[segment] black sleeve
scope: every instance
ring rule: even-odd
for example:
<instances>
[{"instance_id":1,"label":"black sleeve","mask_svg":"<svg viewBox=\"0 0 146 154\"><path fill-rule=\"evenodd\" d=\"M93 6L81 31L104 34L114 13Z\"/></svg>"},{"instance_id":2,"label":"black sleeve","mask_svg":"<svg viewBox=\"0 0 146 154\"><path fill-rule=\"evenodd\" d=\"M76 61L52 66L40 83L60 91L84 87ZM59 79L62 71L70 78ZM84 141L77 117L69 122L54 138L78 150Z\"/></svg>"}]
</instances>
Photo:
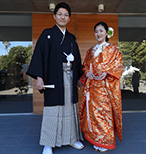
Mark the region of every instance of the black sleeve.
<instances>
[{"instance_id":1,"label":"black sleeve","mask_svg":"<svg viewBox=\"0 0 146 154\"><path fill-rule=\"evenodd\" d=\"M78 72L78 81L80 78L83 74L82 66L81 61L81 57L78 45L76 41L75 35L74 37L76 49L77 62L78 60L77 64Z\"/></svg>"},{"instance_id":2,"label":"black sleeve","mask_svg":"<svg viewBox=\"0 0 146 154\"><path fill-rule=\"evenodd\" d=\"M43 56L44 52L43 54L44 48L44 44L43 46L44 38L44 31L43 31L40 36L36 44L35 48L30 64L28 69L26 73L28 75L35 79L37 79L37 77L41 77L42 79L44 78L43 67L43 60L44 54Z\"/></svg>"}]
</instances>

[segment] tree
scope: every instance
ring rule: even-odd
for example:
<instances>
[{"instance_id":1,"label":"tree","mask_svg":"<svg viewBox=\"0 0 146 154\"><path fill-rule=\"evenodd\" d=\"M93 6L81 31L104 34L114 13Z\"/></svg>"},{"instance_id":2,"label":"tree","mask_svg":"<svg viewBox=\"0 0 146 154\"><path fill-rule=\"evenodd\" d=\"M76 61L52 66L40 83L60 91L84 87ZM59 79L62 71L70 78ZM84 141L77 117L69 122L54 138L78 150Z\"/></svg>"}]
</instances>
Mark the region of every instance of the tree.
<instances>
[{"instance_id":1,"label":"tree","mask_svg":"<svg viewBox=\"0 0 146 154\"><path fill-rule=\"evenodd\" d=\"M9 41L4 41L2 42L4 46L5 54L5 56L7 52L8 54L8 47L10 47L10 45L11 45Z\"/></svg>"},{"instance_id":2,"label":"tree","mask_svg":"<svg viewBox=\"0 0 146 154\"><path fill-rule=\"evenodd\" d=\"M138 48L139 44L138 42L119 42L119 49L123 56L123 59L124 67L129 66L133 65L132 64L132 53Z\"/></svg>"},{"instance_id":3,"label":"tree","mask_svg":"<svg viewBox=\"0 0 146 154\"><path fill-rule=\"evenodd\" d=\"M146 43L132 42L119 42L119 49L121 52L123 56L124 69L127 66L131 66L131 65L135 67L140 69L141 79L144 80L146 79L146 64L145 66L146 62ZM128 77L127 75L126 82L130 84L131 82L131 75L129 75Z\"/></svg>"},{"instance_id":4,"label":"tree","mask_svg":"<svg viewBox=\"0 0 146 154\"><path fill-rule=\"evenodd\" d=\"M145 43L141 43L141 45L140 43L136 50L132 53L132 65L140 69L142 71L140 72L144 72L142 73L146 72L146 64L145 66L146 62L146 44Z\"/></svg>"},{"instance_id":5,"label":"tree","mask_svg":"<svg viewBox=\"0 0 146 154\"><path fill-rule=\"evenodd\" d=\"M27 88L26 86L28 81L24 79L24 76L25 72L22 72L22 71L25 65L25 71L30 61L32 53L32 46L25 47L21 46L16 46L18 47L12 47L9 52L9 54L1 57L0 62L0 69L3 70L7 71L7 81L6 81L8 89L9 88L18 87L19 89L19 93L20 93L24 90L27 90ZM25 86L25 89L24 88Z\"/></svg>"}]
</instances>

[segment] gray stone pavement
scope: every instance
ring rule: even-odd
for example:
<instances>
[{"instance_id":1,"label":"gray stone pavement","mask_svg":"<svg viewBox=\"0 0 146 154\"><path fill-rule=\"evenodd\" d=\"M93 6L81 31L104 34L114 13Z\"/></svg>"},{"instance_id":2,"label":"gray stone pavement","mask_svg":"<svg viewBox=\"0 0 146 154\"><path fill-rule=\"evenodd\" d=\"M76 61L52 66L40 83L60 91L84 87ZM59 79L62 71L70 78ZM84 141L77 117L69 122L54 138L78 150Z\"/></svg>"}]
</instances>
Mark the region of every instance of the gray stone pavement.
<instances>
[{"instance_id":1,"label":"gray stone pavement","mask_svg":"<svg viewBox=\"0 0 146 154\"><path fill-rule=\"evenodd\" d=\"M40 131L41 127L42 115L24 114L26 115L17 115L13 114L15 115L0 115L0 154L41 154L42 152L43 147L39 145L39 141ZM123 114L123 141L121 142L117 139L116 149L106 152L106 154L146 154L146 112L142 111L141 112L137 111L137 112L133 111L129 112L130 111L124 111ZM88 153L97 154L100 152L95 151L92 147L92 145L85 140L84 141L85 148L81 150L77 150L69 146L64 146L60 148L56 148L52 150L54 150L54 154L90 154Z\"/></svg>"}]
</instances>

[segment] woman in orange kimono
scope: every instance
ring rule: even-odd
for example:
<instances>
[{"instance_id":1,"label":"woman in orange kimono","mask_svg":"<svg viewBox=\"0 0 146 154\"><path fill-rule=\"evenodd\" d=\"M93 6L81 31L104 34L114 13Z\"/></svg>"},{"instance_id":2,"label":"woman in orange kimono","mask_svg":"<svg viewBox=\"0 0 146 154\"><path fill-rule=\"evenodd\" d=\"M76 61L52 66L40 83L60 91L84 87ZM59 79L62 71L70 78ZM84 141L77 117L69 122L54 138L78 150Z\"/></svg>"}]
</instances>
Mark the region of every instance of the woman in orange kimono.
<instances>
[{"instance_id":1,"label":"woman in orange kimono","mask_svg":"<svg viewBox=\"0 0 146 154\"><path fill-rule=\"evenodd\" d=\"M103 152L107 151L109 149L114 149L116 142L116 132L120 141L122 141L122 113L121 96L120 81L120 77L123 71L122 56L118 49L115 45L108 43L108 28L107 24L103 22L100 22L95 25L94 29L95 33L95 37L97 41L97 45L91 48L87 51L85 59L83 65L84 74L81 79L81 82L84 83L83 92L81 102L79 108L79 112L81 129L84 134L85 138L93 145L94 149Z\"/></svg>"}]
</instances>

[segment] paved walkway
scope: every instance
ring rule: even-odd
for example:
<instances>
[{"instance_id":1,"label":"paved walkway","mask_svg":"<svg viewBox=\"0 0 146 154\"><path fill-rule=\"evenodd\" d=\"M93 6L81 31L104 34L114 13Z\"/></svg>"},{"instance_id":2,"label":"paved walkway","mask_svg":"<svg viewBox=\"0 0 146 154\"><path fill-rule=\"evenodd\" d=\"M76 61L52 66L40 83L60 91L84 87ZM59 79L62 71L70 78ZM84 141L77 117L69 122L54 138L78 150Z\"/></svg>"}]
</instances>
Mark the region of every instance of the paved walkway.
<instances>
[{"instance_id":1,"label":"paved walkway","mask_svg":"<svg viewBox=\"0 0 146 154\"><path fill-rule=\"evenodd\" d=\"M43 147L39 145L39 140L40 132L42 117L41 115L29 115L25 114L27 115L10 115L0 116L0 154L42 154L42 149ZM126 110L123 114L123 141L121 142L117 140L117 144L115 149L105 153L108 154L146 154L146 112L128 112L127 114ZM69 146L65 146L61 148L55 148L54 150L54 154L92 154L97 154L100 152L94 151L91 144L84 140L85 148L81 150L77 150Z\"/></svg>"}]
</instances>

